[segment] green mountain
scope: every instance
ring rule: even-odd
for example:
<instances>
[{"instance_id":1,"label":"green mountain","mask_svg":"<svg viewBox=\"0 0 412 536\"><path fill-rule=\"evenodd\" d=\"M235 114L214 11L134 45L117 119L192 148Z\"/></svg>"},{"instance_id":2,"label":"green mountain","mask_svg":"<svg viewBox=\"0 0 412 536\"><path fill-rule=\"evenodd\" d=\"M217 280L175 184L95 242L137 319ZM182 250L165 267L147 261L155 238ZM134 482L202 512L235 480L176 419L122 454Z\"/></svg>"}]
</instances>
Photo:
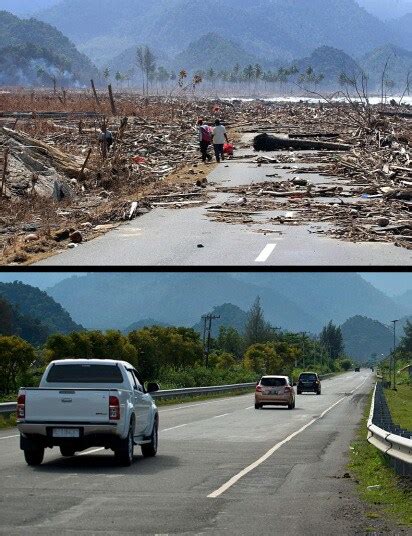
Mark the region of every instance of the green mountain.
<instances>
[{"instance_id":1,"label":"green mountain","mask_svg":"<svg viewBox=\"0 0 412 536\"><path fill-rule=\"evenodd\" d=\"M140 330L146 327L158 326L163 327L168 327L171 325L166 323L154 320L155 319L143 319L129 325L129 326L122 331L126 334L127 334L133 331Z\"/></svg>"},{"instance_id":2,"label":"green mountain","mask_svg":"<svg viewBox=\"0 0 412 536\"><path fill-rule=\"evenodd\" d=\"M232 69L237 63L242 67L247 65L259 63L259 59L255 56L246 52L241 46L233 41L226 39L215 33L208 33L192 43L182 52L175 57L174 64L177 69L183 68L192 71L198 69L206 70L211 68L217 71Z\"/></svg>"},{"instance_id":3,"label":"green mountain","mask_svg":"<svg viewBox=\"0 0 412 536\"><path fill-rule=\"evenodd\" d=\"M51 333L50 329L39 320L27 315L20 314L16 308L4 298L0 297L0 335L17 335L35 346L39 346L43 344Z\"/></svg>"},{"instance_id":4,"label":"green mountain","mask_svg":"<svg viewBox=\"0 0 412 536\"><path fill-rule=\"evenodd\" d=\"M90 84L90 78L98 78L98 71L87 57L79 52L73 43L59 31L48 24L34 19L21 19L5 11L0 11L0 84L50 84L54 76L60 85Z\"/></svg>"},{"instance_id":5,"label":"green mountain","mask_svg":"<svg viewBox=\"0 0 412 536\"><path fill-rule=\"evenodd\" d=\"M344 341L345 351L350 357L360 363L365 363L370 361L372 355L376 354L378 361L382 356L386 357L392 350L393 346L393 332L391 328L384 324L366 317L360 316L354 316L341 325L341 329Z\"/></svg>"},{"instance_id":6,"label":"green mountain","mask_svg":"<svg viewBox=\"0 0 412 536\"><path fill-rule=\"evenodd\" d=\"M341 50L326 46L323 46L316 49L310 56L300 60L295 61L294 64L299 71L298 77L309 69L313 69L314 78L322 74L323 80L315 84L310 80L301 82L304 87L309 87L320 84L329 87L336 87L341 74L344 73L348 76L353 77L360 73L360 68L353 58Z\"/></svg>"},{"instance_id":7,"label":"green mountain","mask_svg":"<svg viewBox=\"0 0 412 536\"><path fill-rule=\"evenodd\" d=\"M221 317L212 321L212 337L216 337L219 333L220 327L234 327L239 333L243 333L247 320L247 313L240 308L232 304L228 303L213 308L208 314L212 314ZM203 335L204 327L204 320L200 319L193 327L193 329Z\"/></svg>"},{"instance_id":8,"label":"green mountain","mask_svg":"<svg viewBox=\"0 0 412 536\"><path fill-rule=\"evenodd\" d=\"M0 296L12 304L15 309L20 315L27 316L39 321L44 326L52 333L62 333L64 334L85 329L81 325L74 322L68 312L58 303L46 293L34 287L16 281L12 283L0 283Z\"/></svg>"},{"instance_id":9,"label":"green mountain","mask_svg":"<svg viewBox=\"0 0 412 536\"><path fill-rule=\"evenodd\" d=\"M324 45L338 48L349 54L359 54L390 41L398 43L400 38L399 33L360 7L355 0L254 0L236 0L235 4L221 0L116 0L62 0L59 4L38 14L41 19L55 26L75 41L82 51L87 53L97 62L104 63L124 50L142 42L151 47L166 50L172 57L180 53L206 33L211 31L225 39L236 43L249 54L270 62L277 60L290 61Z\"/></svg>"},{"instance_id":10,"label":"green mountain","mask_svg":"<svg viewBox=\"0 0 412 536\"><path fill-rule=\"evenodd\" d=\"M395 85L394 91L397 93L402 92L405 88L408 73L412 72L412 52L398 47L391 44L387 44L368 53L361 58L359 63L362 68L369 76L369 85L370 89L375 90L380 89L382 76L387 62L388 64L386 76L388 80L393 81Z\"/></svg>"}]
</instances>

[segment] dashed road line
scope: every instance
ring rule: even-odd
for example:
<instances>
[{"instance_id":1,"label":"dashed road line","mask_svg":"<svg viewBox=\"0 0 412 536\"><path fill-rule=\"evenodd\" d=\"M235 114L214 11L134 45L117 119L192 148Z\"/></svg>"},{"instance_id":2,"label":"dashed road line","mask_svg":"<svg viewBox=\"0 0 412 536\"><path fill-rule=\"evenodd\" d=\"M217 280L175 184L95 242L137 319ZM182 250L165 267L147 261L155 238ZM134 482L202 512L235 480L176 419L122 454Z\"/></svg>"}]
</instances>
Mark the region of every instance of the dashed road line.
<instances>
[{"instance_id":1,"label":"dashed road line","mask_svg":"<svg viewBox=\"0 0 412 536\"><path fill-rule=\"evenodd\" d=\"M267 244L263 250L260 254L255 260L255 262L259 263L263 263L266 262L275 249L277 245L278 244Z\"/></svg>"}]
</instances>

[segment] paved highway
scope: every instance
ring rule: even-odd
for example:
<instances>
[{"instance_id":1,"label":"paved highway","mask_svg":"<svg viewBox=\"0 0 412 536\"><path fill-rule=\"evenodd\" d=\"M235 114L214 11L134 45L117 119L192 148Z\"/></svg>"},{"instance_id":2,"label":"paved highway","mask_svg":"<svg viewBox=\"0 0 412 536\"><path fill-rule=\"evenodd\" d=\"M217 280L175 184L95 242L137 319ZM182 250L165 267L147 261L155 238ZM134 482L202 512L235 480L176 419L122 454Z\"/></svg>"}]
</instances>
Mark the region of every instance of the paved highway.
<instances>
[{"instance_id":1,"label":"paved highway","mask_svg":"<svg viewBox=\"0 0 412 536\"><path fill-rule=\"evenodd\" d=\"M67 250L35 264L39 266L114 266L118 265L155 266L311 266L319 265L334 266L351 266L412 265L412 252L388 243L352 243L325 237L312 231L326 228L325 224L295 226L281 225L267 221L272 217L294 215L290 208L286 206L284 211L263 212L251 217L252 222L235 224L213 221L208 214L208 209L223 202L235 202L240 196L221 193L218 188L239 186L268 181L267 174L276 172L278 181L290 179L292 175L280 165L258 165L249 159L226 161L215 168L208 177L210 197L208 203L200 207L181 209L156 209L145 215L73 250ZM327 183L329 179L314 173L305 175L313 184ZM251 149L240 149L237 154L240 158L251 153ZM308 168L308 163L290 165L298 171L301 166ZM265 153L269 156L275 156L280 153Z\"/></svg>"},{"instance_id":2,"label":"paved highway","mask_svg":"<svg viewBox=\"0 0 412 536\"><path fill-rule=\"evenodd\" d=\"M30 468L25 464L15 430L0 433L0 534L61 535L171 534L236 535L344 535L365 534L365 526L372 524L364 515L364 508L355 495L355 487L351 479L343 479L349 444L360 419L366 395L372 389L373 375L365 371L359 373L351 372L323 382L323 396L306 394L297 397L296 409L271 408L255 411L251 395L160 408L161 435L159 455L153 459L144 459L137 451L132 468L116 467L111 451L92 449L71 458L62 458L57 450L48 450L42 467Z\"/></svg>"}]
</instances>

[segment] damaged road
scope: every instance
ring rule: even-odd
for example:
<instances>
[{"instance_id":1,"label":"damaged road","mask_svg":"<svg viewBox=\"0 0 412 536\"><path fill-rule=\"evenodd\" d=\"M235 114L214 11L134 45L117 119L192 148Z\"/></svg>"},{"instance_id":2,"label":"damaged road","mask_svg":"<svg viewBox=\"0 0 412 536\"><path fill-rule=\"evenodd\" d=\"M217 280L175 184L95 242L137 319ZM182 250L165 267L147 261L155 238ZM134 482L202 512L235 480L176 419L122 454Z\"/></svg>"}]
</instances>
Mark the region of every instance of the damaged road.
<instances>
[{"instance_id":1,"label":"damaged road","mask_svg":"<svg viewBox=\"0 0 412 536\"><path fill-rule=\"evenodd\" d=\"M122 265L193 266L222 265L315 266L347 266L412 265L412 251L387 243L368 243L337 240L328 236L333 226L327 221L312 223L309 217L304 218L298 205L305 200L307 188L303 181L313 183L313 190L321 194L314 200L336 212L336 200L328 190L332 188L346 189L345 180L339 180L337 187L317 172L315 161L319 159L315 153L295 153L296 162L290 162L290 154L276 152L276 158L288 164L261 163L262 158L275 158L271 153L257 154L250 148L251 136L245 133L240 144L246 147L237 151L235 159L226 161L215 168L208 176L208 200L199 206L177 210L166 204L70 252L66 252L37 263L38 266L60 266L101 264L107 266ZM279 192L289 184L289 179L303 196L297 195L290 204L289 197L257 196L255 202L251 192L258 194L263 189L274 189L274 184L279 185ZM301 179L293 182L297 175Z\"/></svg>"}]
</instances>

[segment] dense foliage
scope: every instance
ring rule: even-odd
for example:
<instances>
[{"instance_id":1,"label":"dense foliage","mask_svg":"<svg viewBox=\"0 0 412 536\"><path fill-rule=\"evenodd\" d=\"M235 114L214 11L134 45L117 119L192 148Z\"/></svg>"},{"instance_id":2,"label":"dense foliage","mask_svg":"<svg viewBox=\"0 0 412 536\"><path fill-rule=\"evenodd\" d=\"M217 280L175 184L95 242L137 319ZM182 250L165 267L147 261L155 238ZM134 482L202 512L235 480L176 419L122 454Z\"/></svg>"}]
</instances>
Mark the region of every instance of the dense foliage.
<instances>
[{"instance_id":1,"label":"dense foliage","mask_svg":"<svg viewBox=\"0 0 412 536\"><path fill-rule=\"evenodd\" d=\"M0 283L0 296L12 304L18 313L38 320L44 326L48 328L50 333L68 333L72 331L78 331L83 329L81 325L75 323L59 303L58 303L46 293L35 287L16 281L12 283Z\"/></svg>"},{"instance_id":2,"label":"dense foliage","mask_svg":"<svg viewBox=\"0 0 412 536\"><path fill-rule=\"evenodd\" d=\"M98 72L89 59L78 51L73 43L54 27L35 19L21 19L5 11L0 11L0 41L1 73L0 80L1 84L25 83L50 85L51 78L55 77L60 85L66 83L80 83L89 84L91 78L97 78ZM43 72L39 74L40 68Z\"/></svg>"},{"instance_id":3,"label":"dense foliage","mask_svg":"<svg viewBox=\"0 0 412 536\"><path fill-rule=\"evenodd\" d=\"M39 320L28 315L21 314L6 300L0 297L0 335L6 336L15 335L19 336L23 339L35 346L39 346L45 342L50 334L50 329Z\"/></svg>"}]
</instances>

